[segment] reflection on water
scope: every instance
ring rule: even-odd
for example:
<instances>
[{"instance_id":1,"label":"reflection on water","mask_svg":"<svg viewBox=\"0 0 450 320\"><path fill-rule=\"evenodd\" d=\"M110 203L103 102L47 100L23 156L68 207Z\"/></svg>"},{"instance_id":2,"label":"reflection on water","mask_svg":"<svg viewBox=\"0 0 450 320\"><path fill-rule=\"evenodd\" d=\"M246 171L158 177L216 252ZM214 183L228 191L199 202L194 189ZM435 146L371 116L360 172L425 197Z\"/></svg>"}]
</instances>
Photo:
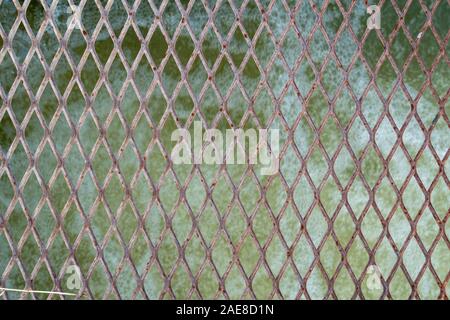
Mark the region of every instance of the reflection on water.
<instances>
[{"instance_id":1,"label":"reflection on water","mask_svg":"<svg viewBox=\"0 0 450 320\"><path fill-rule=\"evenodd\" d=\"M82 15L84 30L74 30L67 42L70 60L82 70L76 79L51 25L47 25L40 42L41 54L53 71L50 84L36 52L29 60L31 41L23 24L15 27L16 11L11 1L3 1L0 8L1 24L5 33L18 29L11 45L18 62L28 61L27 82L15 82L17 72L9 53L0 60L0 83L11 104L14 115L4 111L6 103L0 108L0 148L9 158L8 167L15 182L25 184L22 200L11 204L14 193L8 174L0 169L0 215L9 214L7 233L0 232L0 270L4 286L22 288L25 284L18 264L10 268L11 251L5 237L22 247L19 258L27 274L33 273L33 288L50 290L54 286L23 211L23 204L35 215L34 229L47 252L51 272L62 277L62 268L72 249L94 297L117 297L108 283L112 277L122 298L144 297L136 287L136 274L142 277L146 294L151 298L166 297L161 272L171 277L170 287L177 299L190 296L193 276L199 281L191 297L217 298L219 277L226 275L226 290L230 298L253 297L246 289L243 273L250 277L256 298L272 297L273 285L268 272L278 278L280 293L286 298L295 298L301 288L300 277L308 276L306 287L311 298L323 298L329 290L323 271L333 280L335 295L345 299L354 296L354 278L364 281L363 271L368 264L376 263L386 279L399 261L390 240L400 249L412 230L406 212L417 224L421 245L413 238L403 253L403 263L414 282L426 260L421 248L434 248L431 264L442 282L448 273L450 262L448 243L434 240L440 231L436 219L442 219L449 213L449 188L442 176L438 178L438 165L431 149L443 160L448 152L449 125L439 112L437 97L443 98L448 91L449 69L443 56L431 79L433 90L423 84L427 79L422 68L430 68L441 50L430 29L423 32L417 54L410 60L411 42L421 32L426 16L415 1L404 18L412 40L401 28L387 52L375 32L370 32L360 53L349 28L340 28L343 18L336 4L330 3L323 16L323 28L315 28L316 15L307 0L295 14L296 29L288 28L290 16L280 0L275 3L266 26L260 27L261 15L256 3L250 1L240 20L246 31L235 29L233 13L226 0L214 18L216 30L205 28L208 16L200 0L193 3L187 28L177 29L182 15L171 0L161 17L165 30L161 31L147 2L143 1L134 18L134 25L123 35L127 16L120 1L114 1L109 16L112 29L97 24L100 15L94 1L88 1ZM235 126L249 128L259 126L282 129L282 145L286 142L279 175L272 177L246 176L246 166L228 166L226 175L221 167L209 166L174 166L175 178L163 155L174 147L169 135L176 127L200 119L223 130ZM367 18L364 5L358 0L348 20L357 39L363 38ZM412 290L400 267L391 280L390 292L393 298L407 298ZM24 124L23 138L36 158L35 171L24 177L30 162L22 145L13 142L16 136L12 118ZM428 267L417 287L422 298L436 298L440 291ZM444 1L437 9L432 23L441 39L448 33L448 3ZM396 28L398 17L390 2L382 6L382 33L385 38ZM45 16L39 2L31 2L26 15L32 31L36 34ZM64 34L68 15L66 2L61 0L54 12L56 28ZM83 32L90 38L94 33L97 58L87 53ZM111 53L114 48L110 33L122 38L123 57ZM423 210L425 199L417 176L425 189L434 186L429 205ZM434 125L430 143L422 150L425 138L421 128ZM314 260L313 246L320 249L320 267L309 270ZM168 55L168 39L176 34L175 55ZM79 234L85 223L80 211L89 217L91 231ZM64 158L64 169L71 182L69 186L54 154ZM38 101L38 112L30 110L31 101L26 86ZM402 129L406 155L398 145L396 131ZM132 82L128 81L125 65L137 67ZM417 153L416 176L405 182ZM382 293L362 287L365 297L377 298ZM195 47L191 34L200 41L203 56L193 52ZM44 123L52 133L52 140L42 141ZM95 61L109 70L105 84ZM351 239L344 266L337 239L344 250ZM97 264L91 265L97 254L93 243L104 252ZM48 184L49 203L43 200L42 184ZM64 232L56 233L54 214L59 218ZM380 156L390 159L387 177ZM403 194L400 200L389 182L393 181ZM319 126L321 143L327 156L318 147L316 139ZM361 160L361 172L357 172L352 156ZM248 41L255 41L255 54L249 54ZM350 67L347 85L342 86L344 71ZM323 33L335 44L331 54ZM375 82L365 64L378 72ZM324 70L319 84L313 70ZM145 37L150 57L146 54L140 40ZM389 218L389 228L383 228L380 218ZM179 188L188 183L184 201ZM326 217L335 220L331 234ZM216 71L210 82L206 67ZM76 192L76 201L69 201L72 187ZM376 143L367 146L370 138L369 126ZM231 244L241 249L235 259ZM293 141L289 144L286 130L291 130ZM85 158L89 160L93 171L87 170ZM111 228L111 218L115 219L118 228ZM296 32L309 44L307 50ZM205 184L213 191L208 199ZM258 201L264 191L267 202ZM264 249L267 265L260 259ZM326 157L335 164L329 169ZM202 114L193 112L198 104ZM76 140L72 127L78 127ZM417 98L417 109L410 108ZM298 157L309 157L305 164ZM235 194L232 185L241 187ZM389 105L388 116L383 105ZM188 81L182 81L184 71Z\"/></svg>"}]
</instances>

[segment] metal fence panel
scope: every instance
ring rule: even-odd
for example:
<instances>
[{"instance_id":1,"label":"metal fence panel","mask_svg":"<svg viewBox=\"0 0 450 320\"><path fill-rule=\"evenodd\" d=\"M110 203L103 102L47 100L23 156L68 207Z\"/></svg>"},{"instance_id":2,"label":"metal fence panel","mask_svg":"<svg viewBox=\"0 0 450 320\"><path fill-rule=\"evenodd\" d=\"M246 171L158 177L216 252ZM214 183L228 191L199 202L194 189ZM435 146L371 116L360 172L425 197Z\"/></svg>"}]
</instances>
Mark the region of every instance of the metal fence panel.
<instances>
[{"instance_id":1,"label":"metal fence panel","mask_svg":"<svg viewBox=\"0 0 450 320\"><path fill-rule=\"evenodd\" d=\"M0 299L63 299L69 296L31 292L27 290L75 292L77 298L102 299L214 298L355 299L448 299L450 274L449 207L449 85L448 25L449 1L251 0L94 0L0 0L0 287L25 290L21 292L5 291ZM263 177L256 165L175 165L171 159L171 133L178 128L192 129L196 120L205 128L276 128L281 131L279 172ZM73 291L67 270L72 265L81 270L81 289ZM380 29L366 27L376 22L376 8L380 9ZM369 5L375 5L371 16L366 13Z\"/></svg>"}]
</instances>

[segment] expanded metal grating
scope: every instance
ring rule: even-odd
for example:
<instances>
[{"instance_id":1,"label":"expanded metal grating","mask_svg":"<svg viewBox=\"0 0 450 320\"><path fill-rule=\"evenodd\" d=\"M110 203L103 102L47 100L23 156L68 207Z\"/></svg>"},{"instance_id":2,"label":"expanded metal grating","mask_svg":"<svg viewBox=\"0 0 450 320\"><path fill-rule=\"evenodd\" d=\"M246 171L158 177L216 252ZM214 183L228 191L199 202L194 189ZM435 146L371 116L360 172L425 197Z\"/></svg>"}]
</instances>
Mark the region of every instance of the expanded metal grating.
<instances>
[{"instance_id":1,"label":"expanded metal grating","mask_svg":"<svg viewBox=\"0 0 450 320\"><path fill-rule=\"evenodd\" d=\"M448 299L450 292L449 153L449 1L405 0L400 1L218 0L38 1L0 0L0 288L69 292L66 270L73 265L81 269L81 288L75 298L102 299L247 298L290 299ZM201 121L205 128L278 128L281 132L279 173L263 177L254 165L174 165L170 159L170 133L177 128L192 128L194 121ZM5 291L0 299L65 299L64 295ZM381 29L367 29L367 6L378 5L381 16Z\"/></svg>"}]
</instances>

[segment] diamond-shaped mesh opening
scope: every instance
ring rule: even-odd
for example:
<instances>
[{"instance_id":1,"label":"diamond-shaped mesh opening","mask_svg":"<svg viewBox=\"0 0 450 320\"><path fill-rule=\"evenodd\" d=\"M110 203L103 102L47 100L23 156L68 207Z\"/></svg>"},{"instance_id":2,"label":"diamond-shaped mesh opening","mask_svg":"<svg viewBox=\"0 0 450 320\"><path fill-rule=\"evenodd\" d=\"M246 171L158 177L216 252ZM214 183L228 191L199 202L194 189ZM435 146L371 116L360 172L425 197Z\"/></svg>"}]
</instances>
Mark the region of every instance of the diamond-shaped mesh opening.
<instances>
[{"instance_id":1,"label":"diamond-shaped mesh opening","mask_svg":"<svg viewBox=\"0 0 450 320\"><path fill-rule=\"evenodd\" d=\"M66 272L71 265L81 270L81 286L74 297L93 299L257 298L264 299L448 299L450 274L449 87L449 1L335 1L285 0L161 1L147 0L125 1L0 0L0 288L24 290L20 292L6 291L0 299L71 299L58 293L37 293L33 291L73 292ZM171 133L179 127L193 132L196 120L206 129L280 129L280 168L273 176L262 176L254 165L175 165L171 160ZM380 5L381 29L367 29L368 5Z\"/></svg>"}]
</instances>

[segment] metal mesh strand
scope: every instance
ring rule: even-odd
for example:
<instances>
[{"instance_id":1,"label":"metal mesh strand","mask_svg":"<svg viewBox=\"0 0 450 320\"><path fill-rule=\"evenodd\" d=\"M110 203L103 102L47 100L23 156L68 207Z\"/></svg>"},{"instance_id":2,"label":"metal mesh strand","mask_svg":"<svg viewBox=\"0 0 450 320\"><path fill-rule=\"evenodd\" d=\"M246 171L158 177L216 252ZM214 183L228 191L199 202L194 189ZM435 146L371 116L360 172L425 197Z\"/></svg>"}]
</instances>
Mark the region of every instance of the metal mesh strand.
<instances>
[{"instance_id":1,"label":"metal mesh strand","mask_svg":"<svg viewBox=\"0 0 450 320\"><path fill-rule=\"evenodd\" d=\"M448 106L448 27L437 29L435 13L444 10L447 19L449 1L380 1L376 4L393 14L389 30L370 30L354 24L353 15L369 5L360 1L210 0L62 1L0 1L0 10L10 10L15 22L7 26L0 20L1 52L0 125L15 132L11 141L1 136L0 173L3 201L0 213L0 288L19 284L21 289L64 291L65 271L70 264L82 265L82 287L77 298L254 298L397 299L400 286L408 299L428 298L422 284L436 293L434 298L449 299L449 251ZM218 166L212 177L205 176L203 167L195 164L182 178L170 159L170 149L163 140L168 121L176 128L191 128L195 120L201 120L205 129L223 126L244 128L249 122L256 128L280 127L282 134L279 174L261 179L253 165L246 166L238 180L227 165ZM56 16L62 4L80 5L83 18L93 15L96 22L90 30L62 28ZM392 255L392 264L381 271L382 290L373 294L366 290L369 271L382 255ZM6 292L0 299L60 299L58 295ZM423 81L413 94L405 81L410 65L415 64ZM400 124L391 109L398 91L409 109ZM163 219L162 231L154 238L147 227L155 209ZM423 60L421 43L426 36L434 39L435 54L430 61ZM136 113L130 118L121 103L129 89L134 91ZM112 106L106 115L99 114L95 104L102 91L106 92ZM124 175L120 160L131 153L138 161L131 176ZM356 107L344 122L337 108L343 95ZM84 102L75 121L69 106L73 91L80 93ZM181 91L191 99L192 111L182 116L176 106ZM343 153L355 168L345 182L338 173ZM42 107L46 90L51 90L57 105L49 118ZM405 137L412 124L423 140L413 142L417 152L409 151ZM353 85L352 71L363 70L368 80L359 93ZM400 152L406 169L400 184L391 172ZM303 151L295 130L306 125L312 141ZM155 176L147 157L158 149L163 169ZM257 223L263 209L271 230L264 238L258 235ZM99 207L104 208L105 230L101 237L93 227ZM258 116L258 97L266 94L270 115L263 120ZM284 100L290 92L296 97L294 118L287 119ZM56 70L63 61L73 73L63 88ZM305 64L313 76L307 89L295 76ZM217 185L222 184L232 194L226 205L217 204ZM144 148L140 147L137 136L143 121L152 134ZM413 186L420 203L413 214L404 196ZM420 12L421 24L412 32L407 15L413 7ZM326 108L318 121L311 108L311 104L319 94ZM201 186L205 197L194 204L189 195L190 183ZM29 71L32 64L41 65L42 79L38 85L31 83ZM207 94L215 95L217 114L207 114L203 107ZM95 141L87 147L81 132L88 125L98 132ZM67 186L68 197L61 203L54 200L58 180ZM254 185L253 206L240 197L248 180ZM245 108L237 119L230 104L237 91ZM330 122L341 137L331 148L325 138ZM389 188L393 201L388 209L377 196L380 188ZM380 102L374 119L363 105L373 95ZM355 126L362 130L362 146L356 148L348 137ZM41 47L50 31L55 43L51 60ZM295 177L287 178L282 163L289 156L294 158ZM87 206L80 190L88 179L92 185L92 201ZM136 80L145 64L152 75L144 89ZM226 88L217 76L225 62L232 76ZM118 122L123 138L117 148L111 140L113 125ZM231 233L236 213L243 222L241 236L236 239ZM346 62L340 54L344 37L354 46ZM380 85L382 71L387 65L393 77L387 88ZM426 94L437 108L423 113L419 105ZM32 123L41 129L37 142L32 144L27 133ZM101 151L106 169L102 178L93 163ZM337 227L344 219L352 227L344 242ZM51 230L44 234L38 226L45 208ZM244 48L238 62L232 52L237 34ZM254 265L249 267L244 249L250 245L257 256ZM212 36L219 46L216 56L203 48ZM312 257L305 268L299 268L300 247ZM218 19L225 11L232 23L224 34ZM376 164L379 171L375 179L365 177L366 165ZM23 48L15 41L18 30L29 37L28 47ZM152 48L156 41L167 45L163 56L155 56ZM288 215L296 230L288 237L282 228ZM258 45L262 38L272 46L263 60ZM149 107L157 90L163 103L156 112ZM401 213L405 235L398 241L400 229L391 227ZM113 243L120 257L114 262L104 253ZM296 55L284 52L287 41L294 41L299 47ZM179 75L174 86L166 82L168 67ZM215 228L202 226L203 217L211 214L216 220ZM204 69L205 79L190 74L196 62ZM145 29L136 21L147 7L148 25ZM139 46L134 56L123 49L129 40ZM178 218L182 214L189 227L180 237ZM423 232L418 229L424 216L435 227ZM55 160L48 178L39 163ZM314 172L318 156L325 169L317 180ZM123 230L121 222L131 215L135 228ZM15 109L15 99L30 101L26 110ZM76 52L70 44L75 34L84 45ZM400 35L408 45L399 55L396 40ZM120 88L114 87L118 80L116 62L124 70ZM56 131L62 118L68 126L67 136ZM379 50L375 63L368 63L366 52ZM423 161L430 165L431 178L424 182ZM248 66L258 73L249 90ZM369 218L378 229L375 235L364 228ZM179 47L191 45L192 54L181 57ZM98 74L82 74L87 63L98 70ZM325 201L328 194L334 192L338 199L334 206ZM274 206L269 196L283 193L283 200ZM65 227L75 210L78 214L70 231ZM80 156L77 163L67 161L75 148ZM27 162L20 176L14 168L17 162ZM119 191L107 196L113 181L118 182ZM438 209L434 199L436 188L443 197ZM435 87L436 73L444 82L444 89ZM35 190L39 195L32 205L27 194ZM170 207L160 198L170 193L173 198ZM53 257L51 251L58 241L63 249ZM199 9L205 22L193 26ZM356 199L352 194L356 187L367 196ZM72 176L70 167L80 165L80 175ZM334 266L328 264L331 251L338 257ZM387 149L378 137L383 130L383 140L393 141ZM97 46L106 36L111 45L106 48ZM122 14L112 19L111 11L119 6ZM444 149L435 147L435 139L444 139ZM308 206L299 200L307 194L312 198ZM173 261L159 253L170 248ZM65 148L57 148L57 139L66 139ZM136 263L135 255L145 256L145 264ZM313 19L298 18L308 9ZM273 81L271 71L277 69L281 75ZM135 249L138 242L146 249L136 254ZM250 5L257 14L248 21ZM186 44L178 42L180 35L191 40ZM329 8L337 18L330 23ZM319 35L322 55L317 58ZM136 201L136 189L145 195ZM24 223L17 224L17 209ZM119 33L113 23L123 23ZM39 9L40 19L30 15ZM286 23L273 29L278 20ZM173 189L164 187L169 179ZM230 260L220 260L227 252ZM197 89L191 83L202 81ZM343 282L347 291L338 290ZM316 224L325 227L318 233ZM170 6L177 14L168 14ZM354 260L355 251L362 254Z\"/></svg>"}]
</instances>

